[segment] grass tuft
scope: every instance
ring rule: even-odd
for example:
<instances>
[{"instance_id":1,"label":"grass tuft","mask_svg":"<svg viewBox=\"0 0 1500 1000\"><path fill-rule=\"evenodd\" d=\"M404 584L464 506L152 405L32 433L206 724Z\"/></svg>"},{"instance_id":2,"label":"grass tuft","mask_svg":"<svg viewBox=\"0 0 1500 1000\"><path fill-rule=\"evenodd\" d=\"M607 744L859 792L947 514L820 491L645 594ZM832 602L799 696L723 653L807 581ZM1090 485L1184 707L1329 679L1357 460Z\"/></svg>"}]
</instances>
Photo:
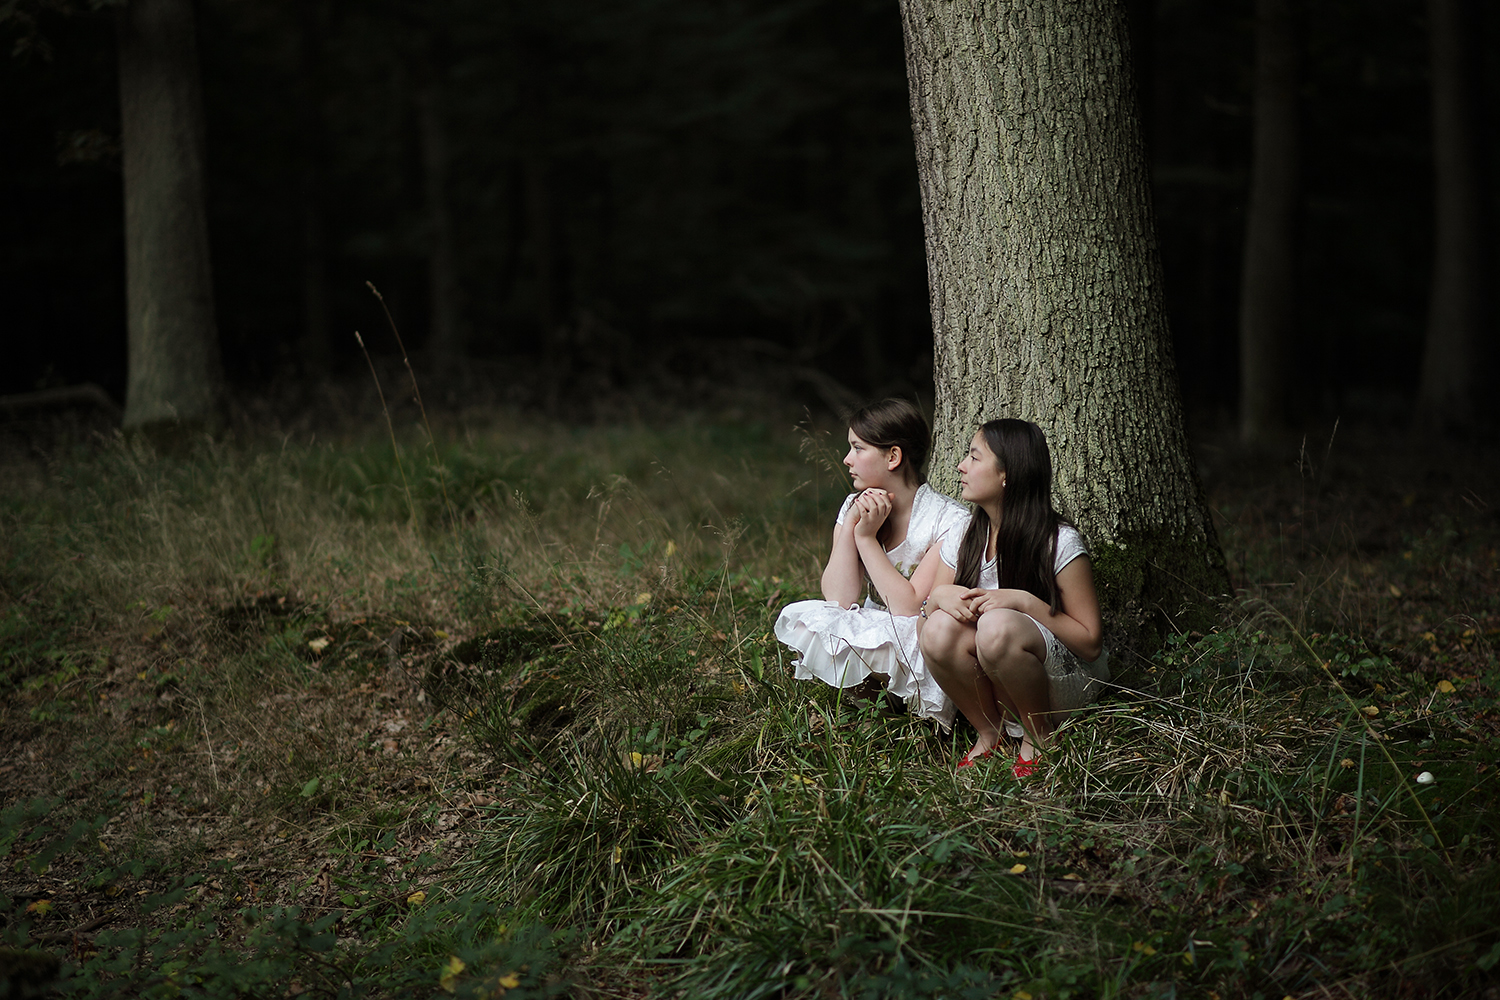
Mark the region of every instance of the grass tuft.
<instances>
[{"instance_id":1,"label":"grass tuft","mask_svg":"<svg viewBox=\"0 0 1500 1000\"><path fill-rule=\"evenodd\" d=\"M0 494L0 681L5 693L3 943L53 954L71 992L337 991L329 968L372 995L647 995L719 997L1477 995L1500 984L1500 872L1496 872L1500 527L1482 504L1386 495L1332 448L1317 471L1234 464L1212 490L1241 594L1212 628L1173 636L1153 659L1122 663L1110 696L1062 725L1038 775L1018 782L1001 756L955 774L965 734L943 735L860 695L797 682L770 628L779 607L815 593L839 480L818 437L742 426L582 429L499 421L407 427L393 418L390 433L327 441L207 442L170 457L121 439L23 460Z\"/></svg>"}]
</instances>

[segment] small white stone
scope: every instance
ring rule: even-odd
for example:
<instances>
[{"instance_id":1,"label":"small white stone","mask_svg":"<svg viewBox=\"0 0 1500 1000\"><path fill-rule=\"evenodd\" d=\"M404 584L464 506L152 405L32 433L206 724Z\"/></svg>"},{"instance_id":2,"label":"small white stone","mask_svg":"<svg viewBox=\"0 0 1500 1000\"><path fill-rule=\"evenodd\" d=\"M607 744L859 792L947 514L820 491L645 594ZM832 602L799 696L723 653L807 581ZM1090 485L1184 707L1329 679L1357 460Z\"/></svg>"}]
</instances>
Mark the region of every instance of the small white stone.
<instances>
[{"instance_id":1,"label":"small white stone","mask_svg":"<svg viewBox=\"0 0 1500 1000\"><path fill-rule=\"evenodd\" d=\"M1417 775L1416 780L1418 784L1427 785L1435 782L1435 776L1429 771L1424 771Z\"/></svg>"}]
</instances>

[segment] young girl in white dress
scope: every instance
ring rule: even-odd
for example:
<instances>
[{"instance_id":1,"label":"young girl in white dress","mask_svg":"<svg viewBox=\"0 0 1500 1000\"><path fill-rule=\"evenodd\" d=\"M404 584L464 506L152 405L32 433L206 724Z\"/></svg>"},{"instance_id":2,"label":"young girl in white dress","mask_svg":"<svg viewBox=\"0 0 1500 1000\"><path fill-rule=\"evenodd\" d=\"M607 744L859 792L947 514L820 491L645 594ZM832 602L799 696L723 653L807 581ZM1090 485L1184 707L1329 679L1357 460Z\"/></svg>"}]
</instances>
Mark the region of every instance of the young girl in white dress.
<instances>
[{"instance_id":1,"label":"young girl in white dress","mask_svg":"<svg viewBox=\"0 0 1500 1000\"><path fill-rule=\"evenodd\" d=\"M939 571L944 538L959 538L969 517L962 505L926 485L922 469L930 444L930 430L919 409L907 400L888 399L862 408L851 415L845 461L856 491L845 500L837 516L831 554L821 580L824 601L799 601L782 609L775 626L776 637L799 652L794 673L799 680L816 678L840 689L855 686L874 674L919 718L934 718L945 730L951 726L954 705L924 668L918 646L916 614Z\"/></svg>"},{"instance_id":2,"label":"young girl in white dress","mask_svg":"<svg viewBox=\"0 0 1500 1000\"><path fill-rule=\"evenodd\" d=\"M1110 676L1102 642L1102 627L1089 556L1080 534L1051 507L1051 458L1042 430L1028 421L1005 419L986 422L973 437L970 451L959 467L963 498L976 506L963 538L951 538L941 551L942 561L929 598L919 612L921 649L929 671L977 731L977 741L957 766L963 768L991 754L1001 738L1002 724L1019 720L1024 731L1012 773L1023 778L1035 771L1037 753L1061 718L1096 699Z\"/></svg>"}]
</instances>

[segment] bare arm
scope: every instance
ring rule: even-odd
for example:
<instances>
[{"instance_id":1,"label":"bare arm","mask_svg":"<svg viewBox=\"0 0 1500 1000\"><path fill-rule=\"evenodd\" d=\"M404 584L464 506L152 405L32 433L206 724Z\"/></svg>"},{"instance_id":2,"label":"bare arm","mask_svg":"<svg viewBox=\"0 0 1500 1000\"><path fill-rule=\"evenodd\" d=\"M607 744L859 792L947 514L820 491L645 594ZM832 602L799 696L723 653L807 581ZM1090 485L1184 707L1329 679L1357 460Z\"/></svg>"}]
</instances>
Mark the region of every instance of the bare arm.
<instances>
[{"instance_id":1,"label":"bare arm","mask_svg":"<svg viewBox=\"0 0 1500 1000\"><path fill-rule=\"evenodd\" d=\"M1061 598L1059 613L1053 614L1048 604L1029 592L1011 589L988 591L973 604L979 614L992 609L1009 608L1025 613L1044 625L1071 651L1085 661L1096 660L1102 651L1102 623L1089 558L1080 556L1071 562L1056 576Z\"/></svg>"},{"instance_id":2,"label":"bare arm","mask_svg":"<svg viewBox=\"0 0 1500 1000\"><path fill-rule=\"evenodd\" d=\"M858 498L855 505L860 515L854 530L854 537L860 560L874 588L887 608L895 615L911 616L916 615L920 601L911 583L892 563L889 556L878 540L877 533L893 512L889 494L879 490L868 490Z\"/></svg>"},{"instance_id":3,"label":"bare arm","mask_svg":"<svg viewBox=\"0 0 1500 1000\"><path fill-rule=\"evenodd\" d=\"M929 615L938 610L945 612L958 621L971 624L978 619L973 608L973 601L988 592L982 590L965 588L954 583L954 569L941 559L940 554L936 560L932 584L928 597L927 610Z\"/></svg>"},{"instance_id":4,"label":"bare arm","mask_svg":"<svg viewBox=\"0 0 1500 1000\"><path fill-rule=\"evenodd\" d=\"M835 525L831 553L821 579L821 588L824 599L846 608L858 602L864 585L859 556L854 537L854 528L859 519L859 508L852 505L843 524Z\"/></svg>"}]
</instances>

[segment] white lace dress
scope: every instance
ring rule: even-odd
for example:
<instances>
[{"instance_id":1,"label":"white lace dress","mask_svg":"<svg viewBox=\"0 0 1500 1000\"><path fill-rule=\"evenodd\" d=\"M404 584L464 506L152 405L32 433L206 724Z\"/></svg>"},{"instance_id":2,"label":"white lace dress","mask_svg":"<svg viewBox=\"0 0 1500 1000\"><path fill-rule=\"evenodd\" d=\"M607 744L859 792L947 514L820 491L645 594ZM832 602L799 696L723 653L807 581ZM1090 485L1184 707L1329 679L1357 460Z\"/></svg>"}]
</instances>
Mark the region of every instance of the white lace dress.
<instances>
[{"instance_id":1,"label":"white lace dress","mask_svg":"<svg viewBox=\"0 0 1500 1000\"><path fill-rule=\"evenodd\" d=\"M1049 683L1051 708L1060 718L1097 700L1111 677L1106 649L1094 662L1083 661L1063 644L1045 625L1028 615L1042 634L1048 652L1044 667ZM1072 525L1059 525L1054 545L1054 575L1077 558L1089 554L1081 534ZM998 561L992 558L981 565L978 587L985 589L998 588ZM944 562L956 570L962 534L947 539L940 553ZM1007 720L1007 732L1019 738L1025 731L1013 720Z\"/></svg>"},{"instance_id":2,"label":"white lace dress","mask_svg":"<svg viewBox=\"0 0 1500 1000\"><path fill-rule=\"evenodd\" d=\"M797 679L819 679L835 687L852 687L872 674L887 676L887 689L905 701L913 716L935 719L944 729L951 728L955 706L926 670L918 645L916 616L895 616L871 594L862 606L842 608L836 602L819 600L792 603L782 610L774 627L777 638L801 654L794 662ZM965 506L923 484L916 493L905 540L887 551L892 564L909 579L930 547L961 538L970 517ZM836 521L842 526L857 495L850 495L841 508Z\"/></svg>"}]
</instances>

